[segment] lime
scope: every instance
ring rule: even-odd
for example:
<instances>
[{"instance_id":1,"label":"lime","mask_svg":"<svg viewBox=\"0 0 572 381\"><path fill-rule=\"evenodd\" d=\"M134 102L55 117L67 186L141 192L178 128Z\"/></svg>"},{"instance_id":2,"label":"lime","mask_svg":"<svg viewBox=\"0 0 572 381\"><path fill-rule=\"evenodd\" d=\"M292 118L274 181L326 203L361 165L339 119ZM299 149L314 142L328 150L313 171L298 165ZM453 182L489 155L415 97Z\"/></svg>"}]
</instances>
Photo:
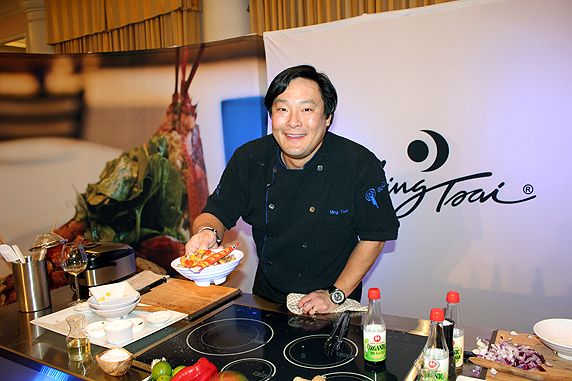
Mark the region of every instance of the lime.
<instances>
[{"instance_id":1,"label":"lime","mask_svg":"<svg viewBox=\"0 0 572 381\"><path fill-rule=\"evenodd\" d=\"M156 380L158 380L160 376L165 375L171 375L172 370L171 366L168 362L164 361L160 361L153 366L152 371L152 378Z\"/></svg>"},{"instance_id":2,"label":"lime","mask_svg":"<svg viewBox=\"0 0 572 381\"><path fill-rule=\"evenodd\" d=\"M162 375L155 381L170 381L172 377L173 376L167 375Z\"/></svg>"},{"instance_id":3,"label":"lime","mask_svg":"<svg viewBox=\"0 0 572 381\"><path fill-rule=\"evenodd\" d=\"M179 371L185 368L187 366L181 365L173 369L172 373L171 374L172 377L176 375Z\"/></svg>"}]
</instances>

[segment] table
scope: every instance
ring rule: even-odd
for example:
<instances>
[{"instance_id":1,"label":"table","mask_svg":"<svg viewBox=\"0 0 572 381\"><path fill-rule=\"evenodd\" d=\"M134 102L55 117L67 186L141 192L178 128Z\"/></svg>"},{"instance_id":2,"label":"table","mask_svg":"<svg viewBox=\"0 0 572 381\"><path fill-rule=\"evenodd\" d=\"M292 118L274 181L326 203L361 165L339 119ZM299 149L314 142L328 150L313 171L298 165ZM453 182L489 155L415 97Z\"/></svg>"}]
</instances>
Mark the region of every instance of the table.
<instances>
[{"instance_id":1,"label":"table","mask_svg":"<svg viewBox=\"0 0 572 381\"><path fill-rule=\"evenodd\" d=\"M13 304L0 308L0 360L7 359L11 361L6 364L0 363L3 367L3 371L9 372L11 368L22 366L38 371L47 369L64 373L70 375L69 380L115 380L116 378L106 375L95 362L80 364L68 360L64 336L29 323L32 319L66 308L73 297L73 291L67 287L51 291L52 306L44 311L32 313L22 313L17 311L17 305ZM151 335L125 347L136 356L147 351L157 343L175 335L190 326L195 321L181 320ZM388 329L426 335L429 329L430 321L389 315L383 315ZM243 293L235 299L215 309L211 312L206 312L204 317L223 309L230 303L236 303L269 310L287 313L286 307L252 295L247 293ZM487 339L492 337L494 330L471 327L465 327L466 336L465 341L468 350L476 346L476 337ZM132 367L122 380L129 381L139 381L147 377L149 373L143 370ZM92 346L92 356L102 352L107 348ZM463 368L463 374L471 376L472 366L467 364ZM353 323L360 324L360 317L354 317Z\"/></svg>"}]
</instances>

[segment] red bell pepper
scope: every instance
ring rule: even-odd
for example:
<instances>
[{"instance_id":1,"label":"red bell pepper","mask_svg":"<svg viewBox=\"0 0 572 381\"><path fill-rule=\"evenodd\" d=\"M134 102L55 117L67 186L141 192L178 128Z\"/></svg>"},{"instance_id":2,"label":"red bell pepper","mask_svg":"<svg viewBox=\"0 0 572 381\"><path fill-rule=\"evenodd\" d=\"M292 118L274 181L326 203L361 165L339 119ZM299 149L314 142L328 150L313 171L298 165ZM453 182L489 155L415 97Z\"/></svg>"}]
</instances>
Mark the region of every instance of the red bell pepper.
<instances>
[{"instance_id":1,"label":"red bell pepper","mask_svg":"<svg viewBox=\"0 0 572 381\"><path fill-rule=\"evenodd\" d=\"M202 357L193 365L184 368L177 373L170 381L208 381L217 371L216 366L205 358Z\"/></svg>"}]
</instances>

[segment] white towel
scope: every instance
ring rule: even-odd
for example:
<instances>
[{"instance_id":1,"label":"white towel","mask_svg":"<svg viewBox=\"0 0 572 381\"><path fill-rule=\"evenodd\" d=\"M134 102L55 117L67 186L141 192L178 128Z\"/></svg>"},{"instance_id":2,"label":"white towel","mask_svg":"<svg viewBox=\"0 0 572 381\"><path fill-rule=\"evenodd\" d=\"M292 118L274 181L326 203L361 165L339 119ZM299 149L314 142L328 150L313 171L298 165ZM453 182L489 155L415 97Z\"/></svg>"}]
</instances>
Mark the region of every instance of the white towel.
<instances>
[{"instance_id":1,"label":"white towel","mask_svg":"<svg viewBox=\"0 0 572 381\"><path fill-rule=\"evenodd\" d=\"M335 309L328 313L341 313L347 310L353 311L366 312L369 307L360 305L360 303L355 300L351 299L347 299ZM298 306L299 301L305 294L292 293L287 295L287 307L291 313L298 314L298 315L303 314L302 310Z\"/></svg>"}]
</instances>

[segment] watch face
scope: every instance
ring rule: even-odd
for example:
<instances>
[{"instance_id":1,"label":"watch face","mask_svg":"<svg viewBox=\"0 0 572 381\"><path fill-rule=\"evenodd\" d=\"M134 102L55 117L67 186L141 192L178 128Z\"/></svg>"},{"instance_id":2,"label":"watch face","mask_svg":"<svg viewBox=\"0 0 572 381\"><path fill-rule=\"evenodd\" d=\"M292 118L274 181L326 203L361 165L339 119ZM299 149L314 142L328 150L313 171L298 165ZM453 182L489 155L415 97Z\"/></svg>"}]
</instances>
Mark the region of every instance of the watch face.
<instances>
[{"instance_id":1,"label":"watch face","mask_svg":"<svg viewBox=\"0 0 572 381\"><path fill-rule=\"evenodd\" d=\"M340 290L337 290L337 289L333 291L330 296L331 299L334 303L339 304L343 302L345 298L345 297L344 293Z\"/></svg>"}]
</instances>

